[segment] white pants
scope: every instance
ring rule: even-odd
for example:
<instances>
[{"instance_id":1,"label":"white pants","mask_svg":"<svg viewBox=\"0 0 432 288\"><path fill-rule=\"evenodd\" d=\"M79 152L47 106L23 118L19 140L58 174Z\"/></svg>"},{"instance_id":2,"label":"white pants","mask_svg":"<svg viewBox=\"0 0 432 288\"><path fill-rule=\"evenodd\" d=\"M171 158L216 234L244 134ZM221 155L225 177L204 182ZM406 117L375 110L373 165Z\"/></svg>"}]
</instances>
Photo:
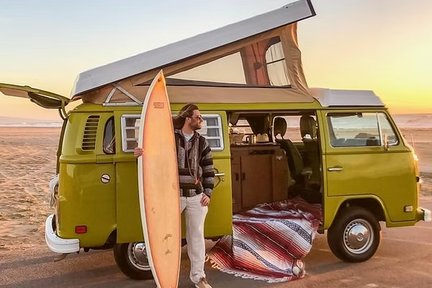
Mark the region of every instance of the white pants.
<instances>
[{"instance_id":1,"label":"white pants","mask_svg":"<svg viewBox=\"0 0 432 288\"><path fill-rule=\"evenodd\" d=\"M200 202L202 197L202 194L191 197L180 197L181 207L181 213L185 212L186 228L187 251L191 264L190 278L193 283L198 283L201 278L205 277L204 267L205 257L204 223L208 210L208 206L203 207Z\"/></svg>"}]
</instances>

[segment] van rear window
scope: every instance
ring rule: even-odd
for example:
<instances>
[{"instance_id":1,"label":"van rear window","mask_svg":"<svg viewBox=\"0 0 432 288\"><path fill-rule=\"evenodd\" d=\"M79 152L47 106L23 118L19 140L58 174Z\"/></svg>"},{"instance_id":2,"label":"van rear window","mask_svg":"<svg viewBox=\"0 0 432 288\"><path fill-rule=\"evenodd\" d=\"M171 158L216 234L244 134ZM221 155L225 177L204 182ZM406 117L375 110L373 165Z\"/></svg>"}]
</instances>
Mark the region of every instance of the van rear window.
<instances>
[{"instance_id":1,"label":"van rear window","mask_svg":"<svg viewBox=\"0 0 432 288\"><path fill-rule=\"evenodd\" d=\"M109 154L115 154L116 149L115 140L115 138L114 117L110 117L106 123L105 126L104 132L103 149L104 153Z\"/></svg>"}]
</instances>

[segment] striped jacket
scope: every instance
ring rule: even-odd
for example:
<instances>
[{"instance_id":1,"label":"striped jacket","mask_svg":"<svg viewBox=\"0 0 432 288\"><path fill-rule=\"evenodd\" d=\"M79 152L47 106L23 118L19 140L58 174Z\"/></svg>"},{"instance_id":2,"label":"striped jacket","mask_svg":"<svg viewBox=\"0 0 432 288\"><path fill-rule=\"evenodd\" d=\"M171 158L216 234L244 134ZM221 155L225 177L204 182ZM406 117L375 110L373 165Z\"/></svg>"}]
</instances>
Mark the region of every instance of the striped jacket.
<instances>
[{"instance_id":1,"label":"striped jacket","mask_svg":"<svg viewBox=\"0 0 432 288\"><path fill-rule=\"evenodd\" d=\"M207 196L211 197L214 185L214 178L215 176L213 166L213 160L210 147L206 139L196 131L188 142L183 135L182 131L179 129L175 129L175 135L180 185L180 192L181 196L193 196L204 192Z\"/></svg>"}]
</instances>

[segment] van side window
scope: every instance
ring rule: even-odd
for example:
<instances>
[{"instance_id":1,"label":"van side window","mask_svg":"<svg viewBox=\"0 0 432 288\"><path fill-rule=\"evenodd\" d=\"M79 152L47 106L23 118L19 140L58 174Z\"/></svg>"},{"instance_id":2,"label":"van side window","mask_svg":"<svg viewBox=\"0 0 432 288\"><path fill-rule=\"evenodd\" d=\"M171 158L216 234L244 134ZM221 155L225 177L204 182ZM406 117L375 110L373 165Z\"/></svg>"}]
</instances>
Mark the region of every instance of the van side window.
<instances>
[{"instance_id":1,"label":"van side window","mask_svg":"<svg viewBox=\"0 0 432 288\"><path fill-rule=\"evenodd\" d=\"M130 114L126 115L126 114L121 117L122 144L122 151L125 152L133 152L134 148L137 147L138 134L139 130L140 114Z\"/></svg>"},{"instance_id":2,"label":"van side window","mask_svg":"<svg viewBox=\"0 0 432 288\"><path fill-rule=\"evenodd\" d=\"M114 117L110 117L106 123L104 131L103 148L104 153L109 154L115 154L115 136L114 121Z\"/></svg>"},{"instance_id":3,"label":"van side window","mask_svg":"<svg viewBox=\"0 0 432 288\"><path fill-rule=\"evenodd\" d=\"M205 123L202 129L197 131L206 138L212 150L219 151L224 149L221 117L217 114L202 114ZM122 139L122 146L124 152L133 152L134 148L138 146L138 135L140 120L141 115L137 114L133 114L127 115L126 114L121 117Z\"/></svg>"},{"instance_id":4,"label":"van side window","mask_svg":"<svg viewBox=\"0 0 432 288\"><path fill-rule=\"evenodd\" d=\"M384 137L387 137L389 145L396 145L398 142L395 132L384 113L370 113L355 112L351 113L329 113L327 116L330 131L331 145L334 147L347 147L370 146L380 146L384 145Z\"/></svg>"},{"instance_id":5,"label":"van side window","mask_svg":"<svg viewBox=\"0 0 432 288\"><path fill-rule=\"evenodd\" d=\"M201 129L197 131L206 138L210 146L213 151L220 151L224 149L222 126L221 119L220 115L214 114L202 114L205 123Z\"/></svg>"},{"instance_id":6,"label":"van side window","mask_svg":"<svg viewBox=\"0 0 432 288\"><path fill-rule=\"evenodd\" d=\"M287 67L285 61L285 57L283 52L283 48L279 38L275 38L278 40L273 39L274 44L271 44L268 48L265 53L266 64L269 81L271 86L289 86Z\"/></svg>"}]
</instances>

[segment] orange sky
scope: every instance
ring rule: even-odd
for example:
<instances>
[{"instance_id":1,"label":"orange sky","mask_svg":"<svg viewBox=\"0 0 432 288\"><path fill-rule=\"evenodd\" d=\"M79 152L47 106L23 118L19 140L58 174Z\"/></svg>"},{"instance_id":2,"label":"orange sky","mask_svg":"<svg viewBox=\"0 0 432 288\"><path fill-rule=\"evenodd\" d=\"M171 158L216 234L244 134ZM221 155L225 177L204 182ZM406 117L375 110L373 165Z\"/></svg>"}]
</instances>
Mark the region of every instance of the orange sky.
<instances>
[{"instance_id":1,"label":"orange sky","mask_svg":"<svg viewBox=\"0 0 432 288\"><path fill-rule=\"evenodd\" d=\"M393 113L432 113L432 86L429 78L432 73L432 20L432 1L425 0L415 1L396 0L390 1L314 1L317 12L317 16L300 23L299 34L300 42L303 52L303 61L308 81L310 86L324 86L334 88L370 89L380 96ZM331 4L340 4L336 8Z\"/></svg>"},{"instance_id":2,"label":"orange sky","mask_svg":"<svg viewBox=\"0 0 432 288\"><path fill-rule=\"evenodd\" d=\"M280 7L290 1L270 0L233 1L225 0L204 4L197 0L179 3L173 0L147 5L144 1L132 0L127 1L128 5L116 0L96 0L91 2L80 0L69 2L41 0L22 5L16 1L12 1L0 10L0 32L2 36L0 55L0 82L28 85L68 96L76 76L80 72L207 31ZM324 1L312 0L317 15L299 23L298 35L306 77L310 87L321 87L347 89L370 89L380 96L393 113L432 113L432 87L429 83L432 68L432 0L410 0L328 0ZM47 111L23 100L0 95L0 116L46 119L58 119L57 111ZM160 20L154 12L164 10L164 22Z\"/></svg>"}]
</instances>

